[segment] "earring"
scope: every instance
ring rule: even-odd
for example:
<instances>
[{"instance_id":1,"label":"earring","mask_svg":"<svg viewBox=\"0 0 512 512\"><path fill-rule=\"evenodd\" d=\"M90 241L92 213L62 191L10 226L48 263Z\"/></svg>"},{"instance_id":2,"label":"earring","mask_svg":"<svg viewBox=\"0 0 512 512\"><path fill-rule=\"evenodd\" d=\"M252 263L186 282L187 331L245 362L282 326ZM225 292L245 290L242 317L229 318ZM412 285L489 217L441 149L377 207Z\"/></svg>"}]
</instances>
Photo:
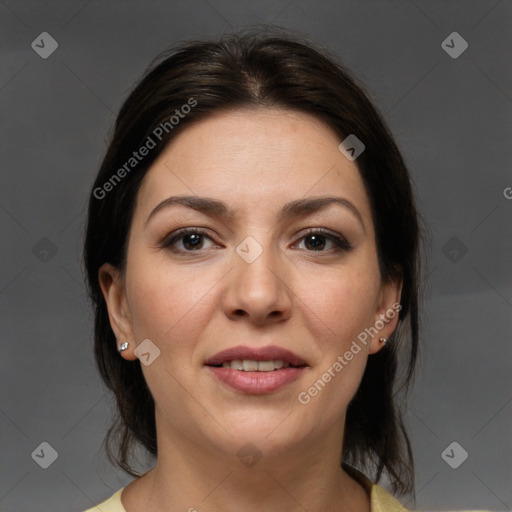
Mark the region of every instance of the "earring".
<instances>
[{"instance_id":1,"label":"earring","mask_svg":"<svg viewBox=\"0 0 512 512\"><path fill-rule=\"evenodd\" d=\"M129 344L128 342L123 342L120 346L118 350L120 354L121 353L128 349Z\"/></svg>"},{"instance_id":2,"label":"earring","mask_svg":"<svg viewBox=\"0 0 512 512\"><path fill-rule=\"evenodd\" d=\"M389 338L380 337L380 339L379 337L380 341L384 344L382 345L386 344L389 339Z\"/></svg>"}]
</instances>

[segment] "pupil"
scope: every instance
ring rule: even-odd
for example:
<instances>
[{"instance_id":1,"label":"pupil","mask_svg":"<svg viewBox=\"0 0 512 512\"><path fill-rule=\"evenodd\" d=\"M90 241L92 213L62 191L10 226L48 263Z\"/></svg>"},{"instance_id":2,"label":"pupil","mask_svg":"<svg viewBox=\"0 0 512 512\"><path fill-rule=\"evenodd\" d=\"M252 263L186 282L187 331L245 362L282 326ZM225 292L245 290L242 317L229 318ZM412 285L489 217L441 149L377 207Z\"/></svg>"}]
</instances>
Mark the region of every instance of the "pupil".
<instances>
[{"instance_id":1,"label":"pupil","mask_svg":"<svg viewBox=\"0 0 512 512\"><path fill-rule=\"evenodd\" d=\"M201 236L203 235L193 234L189 234L184 237L183 242L184 242L184 246L188 248L190 247L192 248L196 248L200 246L201 244ZM192 237L192 243L189 242Z\"/></svg>"},{"instance_id":2,"label":"pupil","mask_svg":"<svg viewBox=\"0 0 512 512\"><path fill-rule=\"evenodd\" d=\"M322 240L323 237L319 237L315 235L308 236L306 240L313 240L313 244L309 244L307 245L312 245L315 249L322 248L325 244L325 240Z\"/></svg>"}]
</instances>

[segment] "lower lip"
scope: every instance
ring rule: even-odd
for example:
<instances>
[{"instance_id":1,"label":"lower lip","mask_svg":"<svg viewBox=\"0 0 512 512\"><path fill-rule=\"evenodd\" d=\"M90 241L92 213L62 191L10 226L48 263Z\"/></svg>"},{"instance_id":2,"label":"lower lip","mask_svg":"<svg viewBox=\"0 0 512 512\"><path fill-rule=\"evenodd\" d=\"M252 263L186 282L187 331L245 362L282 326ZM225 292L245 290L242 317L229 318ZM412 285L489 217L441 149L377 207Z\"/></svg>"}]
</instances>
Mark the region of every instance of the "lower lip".
<instances>
[{"instance_id":1,"label":"lower lip","mask_svg":"<svg viewBox=\"0 0 512 512\"><path fill-rule=\"evenodd\" d=\"M303 374L307 367L289 367L285 369L275 370L267 372L256 371L252 372L241 371L230 368L207 366L218 379L229 386L241 392L252 394L268 394L276 391L296 380Z\"/></svg>"}]
</instances>

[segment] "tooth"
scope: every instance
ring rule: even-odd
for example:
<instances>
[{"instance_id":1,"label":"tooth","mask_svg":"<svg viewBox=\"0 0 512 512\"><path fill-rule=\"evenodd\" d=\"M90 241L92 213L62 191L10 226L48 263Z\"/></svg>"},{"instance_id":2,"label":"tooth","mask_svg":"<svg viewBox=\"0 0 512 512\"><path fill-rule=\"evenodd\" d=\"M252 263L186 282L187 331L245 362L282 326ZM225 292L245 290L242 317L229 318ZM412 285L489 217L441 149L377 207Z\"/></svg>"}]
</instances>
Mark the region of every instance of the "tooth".
<instances>
[{"instance_id":1,"label":"tooth","mask_svg":"<svg viewBox=\"0 0 512 512\"><path fill-rule=\"evenodd\" d=\"M258 369L258 371L265 371L263 372L273 371L274 369L274 361L270 360L271 361L260 361L257 363Z\"/></svg>"},{"instance_id":2,"label":"tooth","mask_svg":"<svg viewBox=\"0 0 512 512\"><path fill-rule=\"evenodd\" d=\"M231 361L231 368L238 370L242 370L244 369L243 362L242 360L235 360Z\"/></svg>"},{"instance_id":3,"label":"tooth","mask_svg":"<svg viewBox=\"0 0 512 512\"><path fill-rule=\"evenodd\" d=\"M282 360L269 360L265 361L245 360L234 360L230 361L226 361L222 363L222 367L227 368L231 368L240 371L259 371L268 372L272 371L290 367L290 363Z\"/></svg>"},{"instance_id":4,"label":"tooth","mask_svg":"<svg viewBox=\"0 0 512 512\"><path fill-rule=\"evenodd\" d=\"M257 371L258 369L258 365L257 361L251 360L243 360L243 370L246 371Z\"/></svg>"}]
</instances>

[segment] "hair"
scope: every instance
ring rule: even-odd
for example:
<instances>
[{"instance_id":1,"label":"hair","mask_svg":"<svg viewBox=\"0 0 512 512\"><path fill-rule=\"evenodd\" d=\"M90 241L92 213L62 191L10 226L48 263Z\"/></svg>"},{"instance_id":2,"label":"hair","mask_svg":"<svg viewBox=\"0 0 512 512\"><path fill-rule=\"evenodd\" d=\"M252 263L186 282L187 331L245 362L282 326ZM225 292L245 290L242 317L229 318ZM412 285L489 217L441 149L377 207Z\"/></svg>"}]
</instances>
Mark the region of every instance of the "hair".
<instances>
[{"instance_id":1,"label":"hair","mask_svg":"<svg viewBox=\"0 0 512 512\"><path fill-rule=\"evenodd\" d=\"M128 362L119 356L116 341L98 279L98 270L106 261L122 272L126 264L127 240L141 182L158 155L179 132L215 113L234 109L281 108L310 114L327 124L342 140L354 133L366 146L356 162L370 201L375 231L379 269L383 281L401 280L402 286L398 327L387 344L377 353L370 356L360 385L347 410L343 447L343 463L375 470L374 481L379 482L383 471L387 471L394 494L405 494L414 490L414 465L412 451L402 417L403 410L397 400L398 364L398 357L404 356L405 373L404 382L408 391L415 368L419 341L419 267L420 217L415 205L412 181L404 161L387 125L363 88L341 63L325 49L319 50L309 41L282 31L270 34L259 31L241 31L225 35L219 39L179 42L155 58L120 108L108 147L90 194L84 253L89 292L94 310L95 358L102 378L115 397L117 408L115 420L106 437L106 449L110 459L132 475L140 475L130 466L134 451L140 444L152 455L157 455L157 445L154 400L144 378L139 361ZM150 137L156 145L137 163L129 159ZM178 117L177 109L186 114ZM195 105L189 109L181 108L186 105Z\"/></svg>"}]
</instances>

